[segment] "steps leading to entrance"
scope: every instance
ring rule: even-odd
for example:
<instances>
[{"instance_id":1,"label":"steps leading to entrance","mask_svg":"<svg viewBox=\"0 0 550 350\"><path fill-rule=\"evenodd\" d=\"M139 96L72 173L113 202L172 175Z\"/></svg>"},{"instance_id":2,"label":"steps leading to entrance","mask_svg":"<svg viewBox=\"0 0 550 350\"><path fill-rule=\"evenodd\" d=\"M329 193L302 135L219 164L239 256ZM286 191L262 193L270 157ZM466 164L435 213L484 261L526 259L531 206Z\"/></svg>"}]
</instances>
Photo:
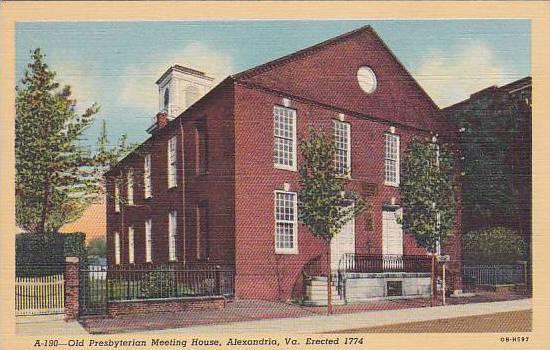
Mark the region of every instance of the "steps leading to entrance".
<instances>
[{"instance_id":1,"label":"steps leading to entrance","mask_svg":"<svg viewBox=\"0 0 550 350\"><path fill-rule=\"evenodd\" d=\"M304 305L315 306L327 306L327 284L326 277L312 277L314 278L305 281L305 292L303 302ZM341 299L333 280L333 282L331 286L332 302L333 305L341 305L345 304L345 300Z\"/></svg>"}]
</instances>

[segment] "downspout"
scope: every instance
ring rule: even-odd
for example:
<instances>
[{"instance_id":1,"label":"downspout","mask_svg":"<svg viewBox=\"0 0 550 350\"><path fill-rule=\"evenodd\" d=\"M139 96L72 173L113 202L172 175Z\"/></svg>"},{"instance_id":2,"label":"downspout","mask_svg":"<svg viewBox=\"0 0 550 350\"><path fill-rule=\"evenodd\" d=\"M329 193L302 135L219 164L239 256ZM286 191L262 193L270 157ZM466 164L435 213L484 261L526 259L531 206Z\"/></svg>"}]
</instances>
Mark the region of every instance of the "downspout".
<instances>
[{"instance_id":1,"label":"downspout","mask_svg":"<svg viewBox=\"0 0 550 350\"><path fill-rule=\"evenodd\" d=\"M181 143L181 166L182 172L181 176L182 182L181 190L182 200L182 222L183 230L182 228L183 251L183 255L182 259L184 266L186 263L186 216L185 187L186 183L185 178L185 156L184 151L185 153L184 140L184 131L182 123L182 119L180 117L180 121L179 125L180 127Z\"/></svg>"}]
</instances>

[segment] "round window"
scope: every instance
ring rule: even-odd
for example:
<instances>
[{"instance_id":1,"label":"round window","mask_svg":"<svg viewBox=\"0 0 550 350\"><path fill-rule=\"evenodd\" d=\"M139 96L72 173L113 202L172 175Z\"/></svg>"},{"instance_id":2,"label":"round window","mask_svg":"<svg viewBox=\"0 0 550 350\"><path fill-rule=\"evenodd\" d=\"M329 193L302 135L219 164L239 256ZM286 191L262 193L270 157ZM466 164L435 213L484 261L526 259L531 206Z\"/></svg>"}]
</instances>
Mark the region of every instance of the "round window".
<instances>
[{"instance_id":1,"label":"round window","mask_svg":"<svg viewBox=\"0 0 550 350\"><path fill-rule=\"evenodd\" d=\"M359 85L363 91L369 94L374 92L377 87L377 83L376 76L374 72L371 68L366 66L363 66L358 69L357 74L357 78Z\"/></svg>"}]
</instances>

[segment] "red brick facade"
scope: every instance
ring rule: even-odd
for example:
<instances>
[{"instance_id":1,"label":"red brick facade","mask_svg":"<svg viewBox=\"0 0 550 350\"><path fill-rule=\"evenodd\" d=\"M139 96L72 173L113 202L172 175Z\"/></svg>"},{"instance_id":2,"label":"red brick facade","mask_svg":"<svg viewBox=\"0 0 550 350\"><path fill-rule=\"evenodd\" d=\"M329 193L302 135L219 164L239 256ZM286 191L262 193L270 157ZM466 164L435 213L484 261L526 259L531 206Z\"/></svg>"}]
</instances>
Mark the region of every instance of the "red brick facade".
<instances>
[{"instance_id":1,"label":"red brick facade","mask_svg":"<svg viewBox=\"0 0 550 350\"><path fill-rule=\"evenodd\" d=\"M197 232L208 231L207 243L209 260L235 264L235 292L237 298L286 299L300 296L302 292L302 271L305 264L316 258L326 259L326 245L298 223L298 254L275 254L274 191L283 189L285 183L290 184L290 191L298 191L298 175L296 171L276 169L273 163L273 107L287 102L296 112L298 142L307 135L309 127L323 128L330 135L333 121L343 117L351 126L351 178L346 189L364 194L372 210L359 215L355 223L355 249L358 254L382 254L382 209L385 204L399 204L399 188L384 185L384 135L391 131L400 136L401 160L408 144L414 136L430 139L436 134L444 141L450 134L449 127L437 107L411 77L369 26L229 78L155 134L107 175L112 178L130 164L137 169L143 169L143 149L153 154L153 198L145 201L138 185L144 182L137 176L135 182L135 207L125 209L124 219L126 232L121 233L121 262L127 262L127 226L132 223L135 228L135 263L144 263L144 219L153 217L153 262L165 262L168 258L168 210L178 210L178 231L178 259L190 262L197 260ZM111 180L108 187L108 262L114 264L114 232L120 229L122 212L114 213L113 185ZM178 187L167 190L167 140L172 135L178 135ZM367 95L359 87L356 76L358 67L367 65L377 74L378 86L374 93ZM197 172L200 150L197 124L206 130L207 158L207 172L203 176ZM403 246L403 255L425 254L405 232ZM460 238L456 234L445 249L454 260L460 257ZM206 223L197 225L197 213L207 215ZM460 232L460 222L456 223L456 233Z\"/></svg>"}]
</instances>

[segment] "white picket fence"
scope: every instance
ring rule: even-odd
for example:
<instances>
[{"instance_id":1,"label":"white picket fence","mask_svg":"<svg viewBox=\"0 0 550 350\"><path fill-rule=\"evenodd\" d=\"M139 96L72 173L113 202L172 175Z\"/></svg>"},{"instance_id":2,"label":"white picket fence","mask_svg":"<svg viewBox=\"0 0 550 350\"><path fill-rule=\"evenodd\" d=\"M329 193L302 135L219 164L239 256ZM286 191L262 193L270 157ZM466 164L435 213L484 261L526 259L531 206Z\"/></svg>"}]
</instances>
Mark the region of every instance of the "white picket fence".
<instances>
[{"instance_id":1,"label":"white picket fence","mask_svg":"<svg viewBox=\"0 0 550 350\"><path fill-rule=\"evenodd\" d=\"M63 274L50 275L35 277L16 277L15 293L16 295L16 315L28 315L51 314L64 313L64 281Z\"/></svg>"}]
</instances>

